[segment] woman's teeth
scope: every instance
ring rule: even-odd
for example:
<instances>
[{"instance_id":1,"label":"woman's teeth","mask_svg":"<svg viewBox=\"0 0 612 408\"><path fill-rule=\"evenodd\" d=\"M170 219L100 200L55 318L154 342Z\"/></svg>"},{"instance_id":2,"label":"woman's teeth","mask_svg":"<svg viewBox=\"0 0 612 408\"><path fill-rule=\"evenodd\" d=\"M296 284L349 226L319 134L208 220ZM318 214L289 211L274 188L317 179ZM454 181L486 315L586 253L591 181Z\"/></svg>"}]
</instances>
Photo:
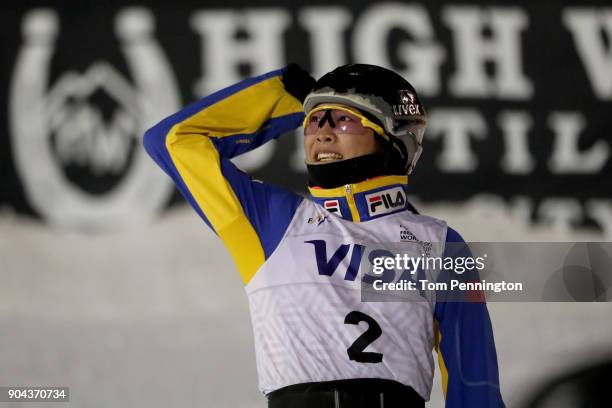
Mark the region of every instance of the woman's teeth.
<instances>
[{"instance_id":1,"label":"woman's teeth","mask_svg":"<svg viewBox=\"0 0 612 408\"><path fill-rule=\"evenodd\" d=\"M338 154L339 153L327 152L317 153L317 160L320 161L324 161L322 162L329 161L338 160L342 159L342 155Z\"/></svg>"}]
</instances>

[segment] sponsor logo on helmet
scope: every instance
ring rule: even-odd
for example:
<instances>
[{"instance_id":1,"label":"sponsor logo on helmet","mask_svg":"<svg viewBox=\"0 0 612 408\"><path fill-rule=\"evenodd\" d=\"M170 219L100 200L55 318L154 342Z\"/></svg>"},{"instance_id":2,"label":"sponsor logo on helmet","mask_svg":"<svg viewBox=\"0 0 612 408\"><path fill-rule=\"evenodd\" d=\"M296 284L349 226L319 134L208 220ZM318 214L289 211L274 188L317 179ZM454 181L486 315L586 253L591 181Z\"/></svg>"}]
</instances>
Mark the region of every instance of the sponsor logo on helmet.
<instances>
[{"instance_id":1,"label":"sponsor logo on helmet","mask_svg":"<svg viewBox=\"0 0 612 408\"><path fill-rule=\"evenodd\" d=\"M404 208L406 201L406 195L404 191L401 187L395 187L389 189L374 193L365 196L368 207L368 212L370 216L376 216L392 212Z\"/></svg>"},{"instance_id":2,"label":"sponsor logo on helmet","mask_svg":"<svg viewBox=\"0 0 612 408\"><path fill-rule=\"evenodd\" d=\"M415 96L412 92L404 90L400 90L400 94L401 102L404 104L414 104L415 102Z\"/></svg>"},{"instance_id":3,"label":"sponsor logo on helmet","mask_svg":"<svg viewBox=\"0 0 612 408\"><path fill-rule=\"evenodd\" d=\"M421 106L417 102L416 95L412 92L408 90L399 90L399 96L400 104L393 105L393 110L394 116L398 118L419 115L424 115Z\"/></svg>"}]
</instances>

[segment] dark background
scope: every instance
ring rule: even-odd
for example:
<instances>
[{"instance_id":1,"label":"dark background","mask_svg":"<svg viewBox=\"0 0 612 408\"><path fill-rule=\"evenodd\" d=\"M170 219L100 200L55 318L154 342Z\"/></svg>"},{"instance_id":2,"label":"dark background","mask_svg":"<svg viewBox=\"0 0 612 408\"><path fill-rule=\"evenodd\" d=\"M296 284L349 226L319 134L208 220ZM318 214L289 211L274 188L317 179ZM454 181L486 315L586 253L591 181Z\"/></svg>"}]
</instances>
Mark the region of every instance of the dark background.
<instances>
[{"instance_id":1,"label":"dark background","mask_svg":"<svg viewBox=\"0 0 612 408\"><path fill-rule=\"evenodd\" d=\"M610 117L612 101L596 98L570 32L563 26L561 14L565 7L588 6L581 2L542 1L508 5L504 2L452 2L477 7L508 7L522 9L530 20L521 35L522 71L534 86L533 96L526 100L455 97L449 90L449 79L455 70L455 54L462 51L455 48L451 31L441 18L442 10L452 3L436 1L423 3L433 25L435 40L444 48L446 55L440 69L441 89L434 95L421 95L428 112L433 113L437 108L452 109L468 108L476 110L485 121L488 130L484 139L470 139L470 145L478 160L478 166L470 172L444 172L435 162L442 148L442 137L426 137L424 153L411 180L413 194L422 202L464 201L478 194L489 193L508 201L519 196L531 199L530 219L537 221L540 217L539 204L548 197L569 199L583 207L589 199L611 199L611 190L607 181L612 169L611 159L598 174L553 174L548 167L554 136L547 122L550 114L556 111L571 111L584 115L588 124L578 140L580 149L587 150L598 140L611 141L612 123ZM38 216L39 212L31 205L13 159L8 112L11 103L8 93L14 73L14 62L22 44L20 24L25 13L35 8L43 7L55 10L60 17L60 31L49 72L50 85L66 70L83 71L96 60L106 60L128 79L132 80L112 28L113 15L126 6L141 5L152 11L156 22L155 37L163 49L179 84L182 105L195 100L194 81L207 74L202 66L202 38L190 27L189 18L197 11L219 8L241 10L249 8L277 7L289 12L293 19L283 36L286 62L296 62L308 69L312 64L307 32L298 24L296 15L300 9L330 2L239 2L235 1L179 2L61 2L25 2L3 3L0 19L0 102L0 186L0 205L6 205L21 213ZM523 111L529 115L532 123L528 135L529 150L536 166L526 174L515 175L504 172L500 165L504 147L496 116L503 110ZM287 164L298 138L284 137L276 144L274 157L253 172L256 177L303 192L306 174L296 172ZM92 197L101 197L110 192L129 168L118 174L93 174L88 165L60 164L67 179ZM404 69L405 61L398 53L398 44L410 38L410 34L401 29L392 29L383 47L387 48L393 68ZM102 92L96 92L89 102L97 107L108 117L116 102ZM364 1L338 2L332 3L347 8L355 21L363 11L374 4ZM571 227L590 226L602 229L585 211ZM354 61L350 44L353 26L344 33L346 61ZM255 74L247 62L237 68L246 76ZM610 36L601 30L601 41L610 49ZM489 75L495 75L497 67L489 62L487 69ZM182 201L175 192L168 205ZM141 145L132 142L130 158ZM248 33L238 30L236 38L248 38ZM588 8L607 3L590 1ZM490 30L484 29L482 35L491 36ZM31 157L31 166L36 166L36 157Z\"/></svg>"}]
</instances>

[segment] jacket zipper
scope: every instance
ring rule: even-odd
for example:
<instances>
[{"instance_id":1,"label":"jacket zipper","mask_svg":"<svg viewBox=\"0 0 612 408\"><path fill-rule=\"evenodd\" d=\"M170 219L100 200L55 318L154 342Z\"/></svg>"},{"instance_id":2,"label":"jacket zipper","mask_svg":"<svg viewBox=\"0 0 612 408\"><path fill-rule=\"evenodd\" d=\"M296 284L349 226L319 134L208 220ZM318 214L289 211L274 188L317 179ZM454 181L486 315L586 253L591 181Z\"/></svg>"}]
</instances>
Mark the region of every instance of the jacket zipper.
<instances>
[{"instance_id":1,"label":"jacket zipper","mask_svg":"<svg viewBox=\"0 0 612 408\"><path fill-rule=\"evenodd\" d=\"M360 222L360 217L352 191L352 188L350 184L346 184L345 187L345 191L348 205L354 222Z\"/></svg>"}]
</instances>

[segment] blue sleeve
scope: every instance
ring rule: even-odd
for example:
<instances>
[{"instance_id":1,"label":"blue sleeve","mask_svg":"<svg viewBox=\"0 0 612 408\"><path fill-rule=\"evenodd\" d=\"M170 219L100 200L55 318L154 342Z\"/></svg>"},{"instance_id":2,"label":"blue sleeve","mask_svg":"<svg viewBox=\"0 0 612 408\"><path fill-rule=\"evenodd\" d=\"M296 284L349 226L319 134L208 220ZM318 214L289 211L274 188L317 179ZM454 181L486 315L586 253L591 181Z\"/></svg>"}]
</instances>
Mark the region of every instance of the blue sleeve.
<instances>
[{"instance_id":1,"label":"blue sleeve","mask_svg":"<svg viewBox=\"0 0 612 408\"><path fill-rule=\"evenodd\" d=\"M496 352L491 322L484 299L476 297L475 299L454 299L450 301L438 301L435 306L435 318L437 325L436 347L442 376L447 408L483 408L504 407L500 390ZM471 252L460 235L449 226L447 233L444 257L462 257L471 256ZM469 280L478 279L478 275L467 278Z\"/></svg>"},{"instance_id":2,"label":"blue sleeve","mask_svg":"<svg viewBox=\"0 0 612 408\"><path fill-rule=\"evenodd\" d=\"M187 201L223 241L232 254L245 283L249 281L256 271L271 254L280 241L302 199L298 195L270 185L255 181L247 174L241 171L229 160L234 156L247 152L300 126L303 119L302 104L284 89L282 81L283 70L277 70L267 74L245 80L191 104L160 122L145 133L144 146L151 157L173 180Z\"/></svg>"}]
</instances>

